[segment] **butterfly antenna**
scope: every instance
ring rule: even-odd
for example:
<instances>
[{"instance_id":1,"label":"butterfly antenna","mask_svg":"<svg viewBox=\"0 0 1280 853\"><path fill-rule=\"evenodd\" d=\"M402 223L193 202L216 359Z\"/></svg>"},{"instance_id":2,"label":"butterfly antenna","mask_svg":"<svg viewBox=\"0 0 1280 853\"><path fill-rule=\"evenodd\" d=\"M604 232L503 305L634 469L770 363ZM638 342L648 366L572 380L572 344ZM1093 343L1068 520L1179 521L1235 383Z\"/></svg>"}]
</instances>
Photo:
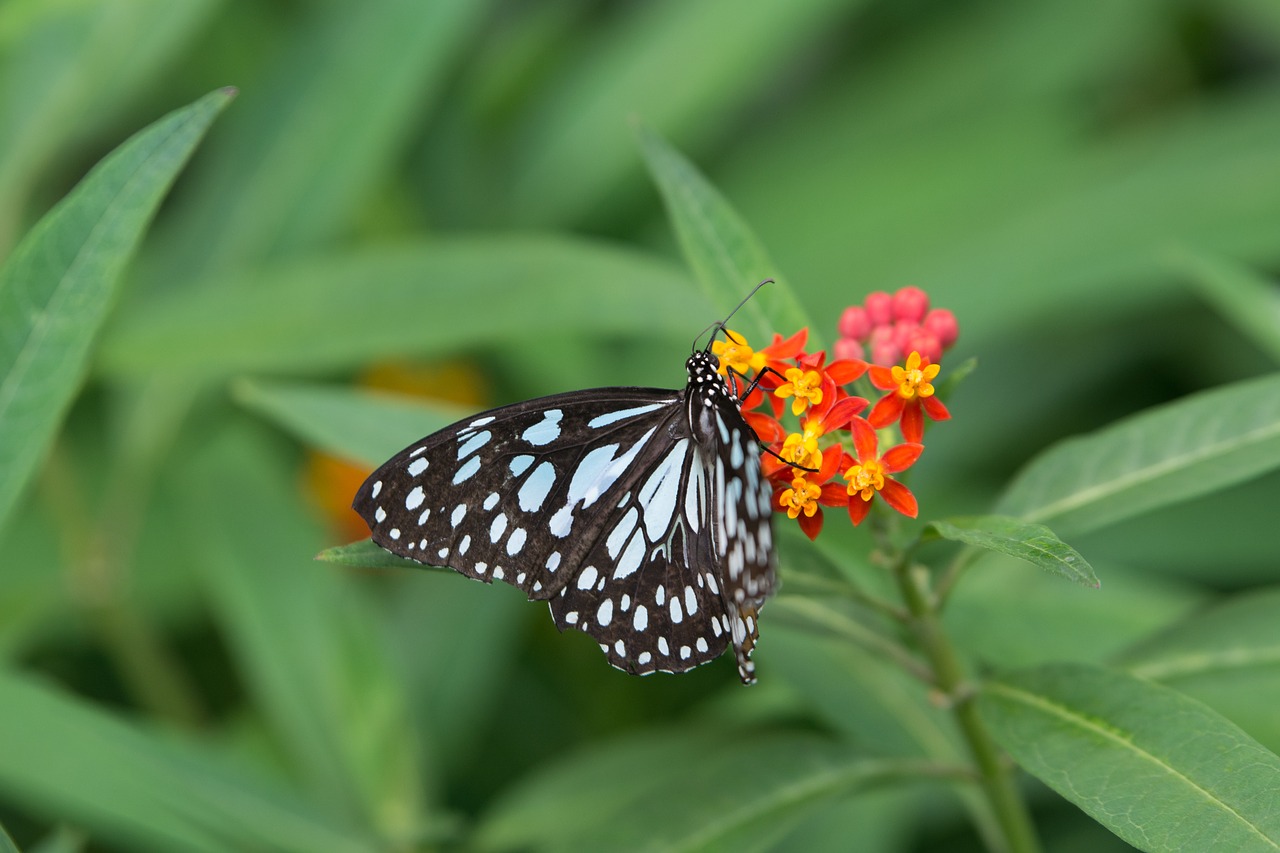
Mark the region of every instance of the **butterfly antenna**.
<instances>
[{"instance_id":1,"label":"butterfly antenna","mask_svg":"<svg viewBox=\"0 0 1280 853\"><path fill-rule=\"evenodd\" d=\"M727 333L726 325L733 316L766 284L774 283L774 279L765 279L755 286L724 319L707 328L715 327L718 331ZM709 350L712 342L709 339L706 349Z\"/></svg>"}]
</instances>

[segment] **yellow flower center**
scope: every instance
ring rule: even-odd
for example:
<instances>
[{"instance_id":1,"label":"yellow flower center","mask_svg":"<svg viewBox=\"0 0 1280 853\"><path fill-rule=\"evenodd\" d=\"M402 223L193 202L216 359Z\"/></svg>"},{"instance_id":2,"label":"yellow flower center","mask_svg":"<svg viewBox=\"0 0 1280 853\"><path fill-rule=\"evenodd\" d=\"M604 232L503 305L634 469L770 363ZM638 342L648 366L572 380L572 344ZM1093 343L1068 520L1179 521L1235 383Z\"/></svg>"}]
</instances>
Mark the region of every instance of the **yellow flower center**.
<instances>
[{"instance_id":1,"label":"yellow flower center","mask_svg":"<svg viewBox=\"0 0 1280 853\"><path fill-rule=\"evenodd\" d=\"M892 379L898 386L897 392L899 396L909 400L917 396L926 397L935 394L935 389L931 382L940 372L940 365L934 364L921 365L922 359L918 352L913 351L907 359L905 367L895 366L891 368Z\"/></svg>"},{"instance_id":2,"label":"yellow flower center","mask_svg":"<svg viewBox=\"0 0 1280 853\"><path fill-rule=\"evenodd\" d=\"M790 464L806 468L817 469L821 467L822 461L822 451L818 448L817 437L812 436L807 429L804 434L797 433L789 434L785 440L779 455Z\"/></svg>"},{"instance_id":3,"label":"yellow flower center","mask_svg":"<svg viewBox=\"0 0 1280 853\"><path fill-rule=\"evenodd\" d=\"M817 512L818 506L817 501L821 494L821 487L815 484L807 482L804 477L796 477L792 483L792 488L785 490L780 496L779 502L781 507L786 509L789 519L796 519L802 511L807 517L811 517Z\"/></svg>"},{"instance_id":4,"label":"yellow flower center","mask_svg":"<svg viewBox=\"0 0 1280 853\"><path fill-rule=\"evenodd\" d=\"M804 371L798 368L788 368L785 373L785 377L788 381L776 389L775 394L781 398L794 397L792 404L792 413L797 416L801 415L810 404L817 405L822 402L822 376L816 371Z\"/></svg>"},{"instance_id":5,"label":"yellow flower center","mask_svg":"<svg viewBox=\"0 0 1280 853\"><path fill-rule=\"evenodd\" d=\"M846 491L852 496L860 496L862 500L867 501L871 500L875 493L884 486L885 478L883 467L878 459L852 465L844 472L843 477L850 481Z\"/></svg>"},{"instance_id":6,"label":"yellow flower center","mask_svg":"<svg viewBox=\"0 0 1280 853\"><path fill-rule=\"evenodd\" d=\"M715 340L712 345L712 353L719 357L718 373L723 376L727 376L729 370L744 375L753 375L763 368L766 360L764 355L753 350L742 336L730 330L725 330L727 341Z\"/></svg>"}]
</instances>

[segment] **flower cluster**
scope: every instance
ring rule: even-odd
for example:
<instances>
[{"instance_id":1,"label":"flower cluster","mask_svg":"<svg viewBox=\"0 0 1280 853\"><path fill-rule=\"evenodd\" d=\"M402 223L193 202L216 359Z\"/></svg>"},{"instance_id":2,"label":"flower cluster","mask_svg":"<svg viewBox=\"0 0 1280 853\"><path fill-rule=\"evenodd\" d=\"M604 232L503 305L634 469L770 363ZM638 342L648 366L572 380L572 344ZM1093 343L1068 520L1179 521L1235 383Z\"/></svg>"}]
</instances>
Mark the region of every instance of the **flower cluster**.
<instances>
[{"instance_id":1,"label":"flower cluster","mask_svg":"<svg viewBox=\"0 0 1280 853\"><path fill-rule=\"evenodd\" d=\"M919 511L915 495L895 477L915 463L923 450L924 419L949 419L948 409L936 398L933 380L938 376L940 355L956 338L955 316L944 310L928 311L928 297L917 288L905 288L893 296L873 293L864 306L849 307L842 318L835 360L827 361L826 352L806 353L807 329L784 339L779 335L757 352L737 331L725 330L726 340L713 343L713 353L720 358L720 371L738 392L749 390L742 402L742 413L763 444L762 469L774 488L774 511L786 513L813 540L824 524L823 507L843 507L854 525L861 524L877 496L892 509L914 519ZM884 330L902 330L892 345L912 347L890 365L868 364L861 356L864 341L881 357L890 352ZM864 417L869 401L845 389L860 379L884 393ZM882 431L897 426L904 441L881 451ZM794 430L783 425L788 413L800 422Z\"/></svg>"},{"instance_id":2,"label":"flower cluster","mask_svg":"<svg viewBox=\"0 0 1280 853\"><path fill-rule=\"evenodd\" d=\"M958 324L952 312L945 309L929 309L929 296L918 287L908 286L891 295L882 291L870 292L862 304L847 307L841 316L838 329L840 336L833 350L837 358L860 359L869 355L872 364L888 367L902 362L913 350L935 365L941 360L942 354L954 344L958 335Z\"/></svg>"}]
</instances>

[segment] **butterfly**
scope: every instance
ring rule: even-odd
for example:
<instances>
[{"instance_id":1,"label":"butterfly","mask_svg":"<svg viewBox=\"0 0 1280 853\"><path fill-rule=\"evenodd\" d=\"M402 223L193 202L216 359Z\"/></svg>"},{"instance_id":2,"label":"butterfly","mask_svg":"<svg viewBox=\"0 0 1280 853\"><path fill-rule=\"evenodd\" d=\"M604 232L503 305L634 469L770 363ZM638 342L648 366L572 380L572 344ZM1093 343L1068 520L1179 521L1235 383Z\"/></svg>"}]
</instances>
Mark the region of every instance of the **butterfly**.
<instances>
[{"instance_id":1,"label":"butterfly","mask_svg":"<svg viewBox=\"0 0 1280 853\"><path fill-rule=\"evenodd\" d=\"M686 361L688 383L683 390L616 387L574 391L495 408L453 424L406 447L371 474L357 492L352 506L370 526L373 542L392 553L425 564L445 566L486 584L498 580L518 587L531 600L547 600L558 630L577 629L595 638L611 665L630 673L683 672L717 658L732 644L743 684L753 683L759 611L777 587L771 522L772 488L761 472L757 436L742 416L740 396L721 374L710 348L725 319L702 350L695 349Z\"/></svg>"}]
</instances>

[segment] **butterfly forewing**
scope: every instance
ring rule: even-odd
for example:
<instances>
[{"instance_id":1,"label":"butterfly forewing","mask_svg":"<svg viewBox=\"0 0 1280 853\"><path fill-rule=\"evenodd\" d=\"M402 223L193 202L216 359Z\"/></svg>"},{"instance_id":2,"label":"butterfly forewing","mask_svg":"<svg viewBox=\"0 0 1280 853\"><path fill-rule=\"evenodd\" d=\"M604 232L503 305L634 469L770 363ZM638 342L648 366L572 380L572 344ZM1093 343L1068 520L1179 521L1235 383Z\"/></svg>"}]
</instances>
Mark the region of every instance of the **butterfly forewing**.
<instances>
[{"instance_id":1,"label":"butterfly forewing","mask_svg":"<svg viewBox=\"0 0 1280 853\"><path fill-rule=\"evenodd\" d=\"M714 356L698 351L687 362L690 384L683 392L632 388L594 389L538 399L481 413L414 443L373 473L358 492L353 506L369 524L374 541L391 552L427 564L447 566L481 581L501 580L519 587L532 599L548 599L557 627L582 630L595 638L614 666L636 674L683 671L716 658L732 642L743 682L755 680L749 656L756 639L758 609L774 589L769 486L761 475L754 434L742 417L737 400L716 373Z\"/></svg>"},{"instance_id":2,"label":"butterfly forewing","mask_svg":"<svg viewBox=\"0 0 1280 853\"><path fill-rule=\"evenodd\" d=\"M601 507L629 481L655 448L654 436L678 413L676 391L622 388L568 393L491 410L420 440L377 469L358 492L353 506L369 524L374 542L393 553L432 565L447 566L481 581L503 580L522 589L532 599L546 599L558 592L579 568L581 558L597 531Z\"/></svg>"}]
</instances>

